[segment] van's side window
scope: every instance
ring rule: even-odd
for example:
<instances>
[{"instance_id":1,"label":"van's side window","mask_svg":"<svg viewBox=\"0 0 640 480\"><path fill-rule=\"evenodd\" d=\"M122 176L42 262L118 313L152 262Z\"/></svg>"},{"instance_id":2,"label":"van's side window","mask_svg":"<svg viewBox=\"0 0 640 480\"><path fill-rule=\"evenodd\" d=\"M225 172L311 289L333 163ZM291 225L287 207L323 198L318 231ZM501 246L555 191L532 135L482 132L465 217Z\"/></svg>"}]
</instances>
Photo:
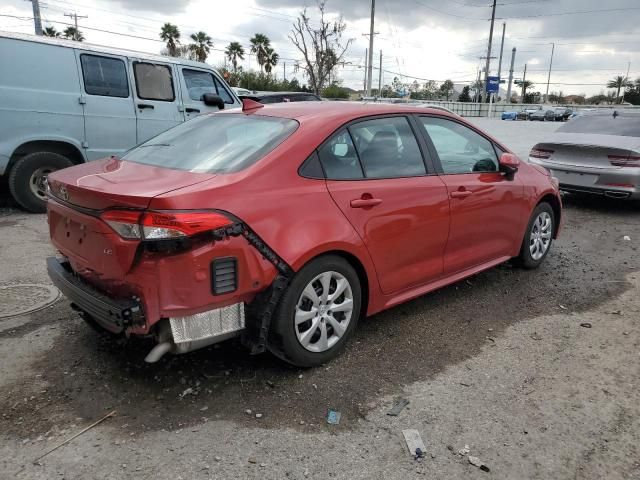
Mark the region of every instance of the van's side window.
<instances>
[{"instance_id":1,"label":"van's side window","mask_svg":"<svg viewBox=\"0 0 640 480\"><path fill-rule=\"evenodd\" d=\"M148 100L167 101L175 101L175 96L171 71L168 66L149 63L138 62L134 62L134 73L136 84L137 94L139 98Z\"/></svg>"},{"instance_id":2,"label":"van's side window","mask_svg":"<svg viewBox=\"0 0 640 480\"><path fill-rule=\"evenodd\" d=\"M184 69L182 70L185 82L190 99L197 101L201 101L204 94L209 93L217 94L217 91L212 74L208 72L188 69Z\"/></svg>"},{"instance_id":3,"label":"van's side window","mask_svg":"<svg viewBox=\"0 0 640 480\"><path fill-rule=\"evenodd\" d=\"M217 78L214 78L218 92L218 95L223 99L225 104L233 104L234 102L233 98L232 97L229 93L228 91Z\"/></svg>"},{"instance_id":4,"label":"van's side window","mask_svg":"<svg viewBox=\"0 0 640 480\"><path fill-rule=\"evenodd\" d=\"M94 55L82 54L80 56L84 82L85 92L90 95L117 97L125 98L129 96L129 90L125 63L119 59Z\"/></svg>"}]
</instances>

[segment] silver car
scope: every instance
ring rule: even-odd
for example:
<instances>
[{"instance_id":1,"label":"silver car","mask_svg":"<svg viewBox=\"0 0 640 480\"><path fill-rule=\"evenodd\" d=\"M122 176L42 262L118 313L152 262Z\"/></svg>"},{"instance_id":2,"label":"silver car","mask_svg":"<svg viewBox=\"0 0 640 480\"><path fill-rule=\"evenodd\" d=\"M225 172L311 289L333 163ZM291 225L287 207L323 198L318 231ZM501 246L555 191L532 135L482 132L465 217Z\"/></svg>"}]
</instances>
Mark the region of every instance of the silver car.
<instances>
[{"instance_id":1,"label":"silver car","mask_svg":"<svg viewBox=\"0 0 640 480\"><path fill-rule=\"evenodd\" d=\"M589 113L573 118L548 137L546 141L536 144L529 154L529 162L541 165L551 172L559 181L561 190L570 192L591 193L616 198L640 198L640 114L635 112L615 111Z\"/></svg>"}]
</instances>

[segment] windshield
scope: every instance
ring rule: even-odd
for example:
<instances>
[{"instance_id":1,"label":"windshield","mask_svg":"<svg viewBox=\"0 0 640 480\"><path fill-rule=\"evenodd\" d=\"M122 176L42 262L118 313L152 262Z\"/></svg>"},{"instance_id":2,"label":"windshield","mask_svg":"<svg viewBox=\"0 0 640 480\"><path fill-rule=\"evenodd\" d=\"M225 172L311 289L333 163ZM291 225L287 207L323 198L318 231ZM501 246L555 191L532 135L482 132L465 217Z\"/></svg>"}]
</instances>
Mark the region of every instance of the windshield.
<instances>
[{"instance_id":1,"label":"windshield","mask_svg":"<svg viewBox=\"0 0 640 480\"><path fill-rule=\"evenodd\" d=\"M296 130L298 123L290 119L253 115L249 116L242 114L214 114L200 116L166 131L129 151L123 156L124 160L150 165L201 173L227 173L239 171L251 165L270 152Z\"/></svg>"},{"instance_id":2,"label":"windshield","mask_svg":"<svg viewBox=\"0 0 640 480\"><path fill-rule=\"evenodd\" d=\"M556 131L560 133L585 133L611 135L621 136L640 137L640 115L636 114L618 114L615 118L613 114L607 114L605 115L586 115L576 117L565 124Z\"/></svg>"}]
</instances>

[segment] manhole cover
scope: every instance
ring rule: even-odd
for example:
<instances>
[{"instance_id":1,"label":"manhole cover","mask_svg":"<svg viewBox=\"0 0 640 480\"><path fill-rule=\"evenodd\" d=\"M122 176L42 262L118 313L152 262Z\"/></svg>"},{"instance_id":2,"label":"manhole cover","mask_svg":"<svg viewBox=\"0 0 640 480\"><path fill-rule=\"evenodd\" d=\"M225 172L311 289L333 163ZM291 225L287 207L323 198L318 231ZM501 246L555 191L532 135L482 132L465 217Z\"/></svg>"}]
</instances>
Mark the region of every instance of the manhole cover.
<instances>
[{"instance_id":1,"label":"manhole cover","mask_svg":"<svg viewBox=\"0 0 640 480\"><path fill-rule=\"evenodd\" d=\"M0 286L0 319L25 314L39 310L55 302L60 295L59 290L54 286L38 284L13 284L9 285Z\"/></svg>"}]
</instances>

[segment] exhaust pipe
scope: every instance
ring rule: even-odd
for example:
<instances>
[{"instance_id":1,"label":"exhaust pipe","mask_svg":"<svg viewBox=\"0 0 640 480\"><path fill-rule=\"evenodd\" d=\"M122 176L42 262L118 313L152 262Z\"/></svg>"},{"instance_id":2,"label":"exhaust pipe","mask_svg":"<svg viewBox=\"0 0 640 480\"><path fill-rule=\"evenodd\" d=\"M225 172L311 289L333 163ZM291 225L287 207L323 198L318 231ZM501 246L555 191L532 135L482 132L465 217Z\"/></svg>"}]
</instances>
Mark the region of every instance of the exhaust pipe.
<instances>
[{"instance_id":1,"label":"exhaust pipe","mask_svg":"<svg viewBox=\"0 0 640 480\"><path fill-rule=\"evenodd\" d=\"M144 361L148 363L155 363L159 361L163 356L171 350L174 344L168 341L166 341L156 345L148 354L145 358Z\"/></svg>"},{"instance_id":2,"label":"exhaust pipe","mask_svg":"<svg viewBox=\"0 0 640 480\"><path fill-rule=\"evenodd\" d=\"M604 195L609 198L620 199L628 198L631 194L630 192L614 191L606 191L605 190Z\"/></svg>"}]
</instances>

